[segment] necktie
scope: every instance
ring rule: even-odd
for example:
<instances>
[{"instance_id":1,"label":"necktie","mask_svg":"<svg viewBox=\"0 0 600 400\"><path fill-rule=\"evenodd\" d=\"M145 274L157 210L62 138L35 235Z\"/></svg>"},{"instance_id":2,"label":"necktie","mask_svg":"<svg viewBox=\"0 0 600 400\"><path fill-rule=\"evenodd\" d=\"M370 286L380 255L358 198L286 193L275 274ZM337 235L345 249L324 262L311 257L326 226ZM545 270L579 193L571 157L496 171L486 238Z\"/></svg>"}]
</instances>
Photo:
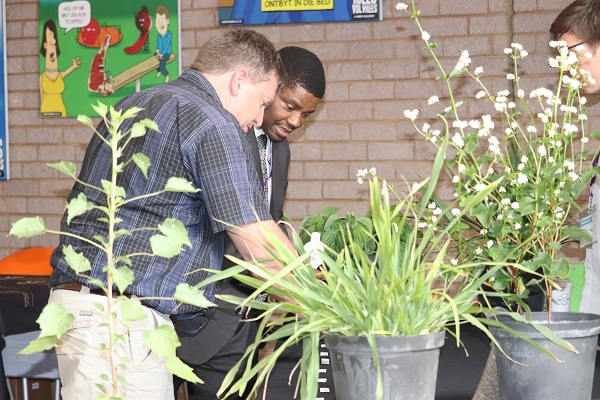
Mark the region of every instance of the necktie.
<instances>
[{"instance_id":1,"label":"necktie","mask_svg":"<svg viewBox=\"0 0 600 400\"><path fill-rule=\"evenodd\" d=\"M265 201L268 205L269 202L268 197L268 181L267 158L267 149L266 151L267 143L267 134L260 134L257 138L257 143L259 151L259 155L261 163L261 167L263 180L263 190ZM267 301L268 293L263 293L258 294L255 300L263 302Z\"/></svg>"},{"instance_id":2,"label":"necktie","mask_svg":"<svg viewBox=\"0 0 600 400\"><path fill-rule=\"evenodd\" d=\"M266 134L262 134L257 137L257 142L261 164L262 175L263 179L263 185L265 201L269 202L268 201L268 181L267 158L267 148L266 150L267 142L267 138Z\"/></svg>"}]
</instances>

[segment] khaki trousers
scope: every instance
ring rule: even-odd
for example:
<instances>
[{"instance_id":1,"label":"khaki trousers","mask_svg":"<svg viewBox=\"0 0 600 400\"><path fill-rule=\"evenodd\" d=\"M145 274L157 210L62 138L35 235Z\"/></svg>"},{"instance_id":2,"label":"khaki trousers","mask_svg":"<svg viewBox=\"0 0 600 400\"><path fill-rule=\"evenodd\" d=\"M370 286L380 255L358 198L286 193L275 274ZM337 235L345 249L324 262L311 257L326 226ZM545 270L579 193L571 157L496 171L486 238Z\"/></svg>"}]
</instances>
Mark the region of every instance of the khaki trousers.
<instances>
[{"instance_id":1,"label":"khaki trousers","mask_svg":"<svg viewBox=\"0 0 600 400\"><path fill-rule=\"evenodd\" d=\"M63 400L90 400L102 395L111 396L109 384L112 373L108 351L103 349L108 346L107 320L103 313L107 308L108 297L81 292L60 289L51 291L49 302L59 304L75 317L75 321L59 341L56 348L60 378L62 387L61 392ZM117 370L118 382L118 395L128 400L174 400L174 396L172 375L165 366L165 357L159 357L148 348L142 337L145 332L163 324L172 324L168 316L142 305L147 317L139 321L132 321L129 328L117 323L117 332L123 338L116 344L117 364L122 366ZM103 392L98 386L103 386L107 392Z\"/></svg>"}]
</instances>

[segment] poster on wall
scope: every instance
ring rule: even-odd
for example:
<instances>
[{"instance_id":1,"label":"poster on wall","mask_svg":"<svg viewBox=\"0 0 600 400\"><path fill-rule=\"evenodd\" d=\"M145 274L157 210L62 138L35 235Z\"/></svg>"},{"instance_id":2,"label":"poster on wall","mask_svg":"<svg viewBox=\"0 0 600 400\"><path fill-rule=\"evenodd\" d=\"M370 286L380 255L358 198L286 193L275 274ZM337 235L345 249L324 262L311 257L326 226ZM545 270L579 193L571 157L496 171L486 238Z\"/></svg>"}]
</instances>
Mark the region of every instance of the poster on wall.
<instances>
[{"instance_id":1,"label":"poster on wall","mask_svg":"<svg viewBox=\"0 0 600 400\"><path fill-rule=\"evenodd\" d=\"M40 114L42 118L75 117L81 114L96 116L91 106L100 102L112 106L129 94L178 78L181 68L179 0L155 0L133 1L111 0L79 0L73 1L39 0L39 16Z\"/></svg>"},{"instance_id":2,"label":"poster on wall","mask_svg":"<svg viewBox=\"0 0 600 400\"><path fill-rule=\"evenodd\" d=\"M221 25L248 25L271 24L326 22L382 20L381 0L219 0L219 20Z\"/></svg>"},{"instance_id":3,"label":"poster on wall","mask_svg":"<svg viewBox=\"0 0 600 400\"><path fill-rule=\"evenodd\" d=\"M5 0L0 0L0 19L1 23L0 30L0 102L1 100L0 109L0 180L5 180L9 179L9 165L8 142L8 122L7 93L6 58L6 40L5 29L6 25L5 12Z\"/></svg>"}]
</instances>

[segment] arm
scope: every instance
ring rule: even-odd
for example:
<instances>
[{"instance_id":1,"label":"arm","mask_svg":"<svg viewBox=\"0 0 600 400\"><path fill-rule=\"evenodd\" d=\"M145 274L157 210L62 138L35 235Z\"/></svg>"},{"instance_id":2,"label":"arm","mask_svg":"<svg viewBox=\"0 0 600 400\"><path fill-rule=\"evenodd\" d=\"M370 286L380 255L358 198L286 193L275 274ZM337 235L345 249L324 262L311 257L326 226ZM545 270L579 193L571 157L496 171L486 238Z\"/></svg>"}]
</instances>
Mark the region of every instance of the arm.
<instances>
[{"instance_id":1,"label":"arm","mask_svg":"<svg viewBox=\"0 0 600 400\"><path fill-rule=\"evenodd\" d=\"M266 229L275 235L287 247L295 252L294 247L289 239L273 220L267 220L248 224L235 228L230 229L227 231L231 239L243 258L247 261L257 258L272 258L268 251L262 243L268 243L262 230ZM274 261L264 265L270 272L275 273L282 269L282 265Z\"/></svg>"},{"instance_id":2,"label":"arm","mask_svg":"<svg viewBox=\"0 0 600 400\"><path fill-rule=\"evenodd\" d=\"M81 62L79 57L73 59L73 63L71 67L70 67L62 73L63 80L67 75L68 75L75 69L79 68L81 66Z\"/></svg>"}]
</instances>

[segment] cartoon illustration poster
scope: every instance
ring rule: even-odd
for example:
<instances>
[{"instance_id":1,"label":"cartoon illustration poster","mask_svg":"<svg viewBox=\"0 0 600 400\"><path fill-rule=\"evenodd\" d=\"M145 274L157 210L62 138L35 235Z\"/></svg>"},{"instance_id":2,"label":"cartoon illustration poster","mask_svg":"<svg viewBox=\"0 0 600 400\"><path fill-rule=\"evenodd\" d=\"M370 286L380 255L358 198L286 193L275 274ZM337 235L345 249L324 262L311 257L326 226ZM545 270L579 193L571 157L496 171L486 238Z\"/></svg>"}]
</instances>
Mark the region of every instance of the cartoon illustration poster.
<instances>
[{"instance_id":1,"label":"cartoon illustration poster","mask_svg":"<svg viewBox=\"0 0 600 400\"><path fill-rule=\"evenodd\" d=\"M221 25L246 25L269 24L298 23L323 22L382 20L381 0L219 0L219 20Z\"/></svg>"},{"instance_id":2,"label":"cartoon illustration poster","mask_svg":"<svg viewBox=\"0 0 600 400\"><path fill-rule=\"evenodd\" d=\"M75 117L81 114L95 116L91 105L99 101L108 105L113 105L126 96L137 91L163 83L178 77L180 70L179 0L146 0L142 1L92 0L61 1L56 0L39 0L40 115L44 118L57 117Z\"/></svg>"},{"instance_id":3,"label":"cartoon illustration poster","mask_svg":"<svg viewBox=\"0 0 600 400\"><path fill-rule=\"evenodd\" d=\"M7 93L6 61L6 42L5 29L6 25L5 14L5 4L4 0L0 0L0 19L1 23L0 28L0 180L5 180L9 179L8 149L8 126Z\"/></svg>"}]
</instances>

